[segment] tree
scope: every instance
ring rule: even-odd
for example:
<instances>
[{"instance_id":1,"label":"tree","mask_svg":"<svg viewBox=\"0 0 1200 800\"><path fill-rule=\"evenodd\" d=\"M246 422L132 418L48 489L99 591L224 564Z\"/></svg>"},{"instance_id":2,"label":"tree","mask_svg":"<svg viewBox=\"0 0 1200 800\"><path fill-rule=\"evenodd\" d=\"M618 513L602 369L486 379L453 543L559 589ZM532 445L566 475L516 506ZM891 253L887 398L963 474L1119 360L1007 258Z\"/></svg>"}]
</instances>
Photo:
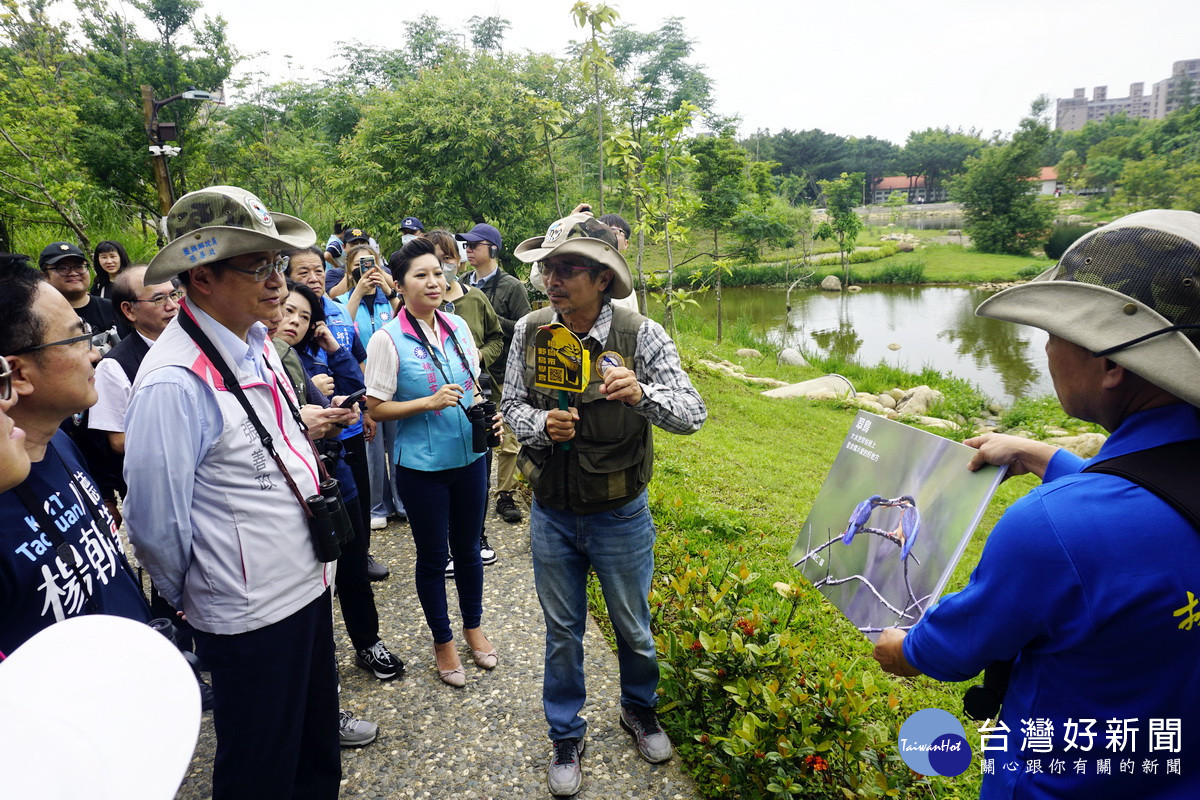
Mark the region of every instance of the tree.
<instances>
[{"instance_id":1,"label":"tree","mask_svg":"<svg viewBox=\"0 0 1200 800\"><path fill-rule=\"evenodd\" d=\"M862 194L863 173L842 174L838 180L823 180L819 182L826 201L826 209L827 219L821 223L814 236L819 239L834 239L838 242L840 257L846 285L850 284L850 266L847 254L853 250L858 236L864 226L862 219L853 211L859 204Z\"/></svg>"},{"instance_id":2,"label":"tree","mask_svg":"<svg viewBox=\"0 0 1200 800\"><path fill-rule=\"evenodd\" d=\"M1120 176L1117 199L1136 209L1170 208L1178 177L1168 168L1167 160L1160 156L1153 156L1143 160L1126 162Z\"/></svg>"},{"instance_id":3,"label":"tree","mask_svg":"<svg viewBox=\"0 0 1200 800\"><path fill-rule=\"evenodd\" d=\"M503 48L503 39L507 30L512 26L509 20L496 16L480 17L476 15L469 18L468 25L471 30L471 37L472 47L476 50L501 52Z\"/></svg>"},{"instance_id":4,"label":"tree","mask_svg":"<svg viewBox=\"0 0 1200 800\"><path fill-rule=\"evenodd\" d=\"M962 172L967 158L979 152L984 143L975 131L965 132L961 130L951 131L948 127L939 129L931 128L910 133L903 150L898 157L900 167L908 176L921 176L925 177L926 199L932 199L936 187L947 179Z\"/></svg>"},{"instance_id":5,"label":"tree","mask_svg":"<svg viewBox=\"0 0 1200 800\"><path fill-rule=\"evenodd\" d=\"M86 251L90 246L78 200L87 188L71 135L79 125L78 114L85 92L79 81L80 57L70 47L68 26L52 23L41 4L30 4L27 17L13 0L4 0L0 17L0 32L10 45L0 49L0 213L27 224L50 223L67 227Z\"/></svg>"},{"instance_id":6,"label":"tree","mask_svg":"<svg viewBox=\"0 0 1200 800\"><path fill-rule=\"evenodd\" d=\"M1077 191L1086 185L1085 165L1079 157L1075 150L1067 150L1062 156L1055 168L1059 179L1070 191Z\"/></svg>"},{"instance_id":7,"label":"tree","mask_svg":"<svg viewBox=\"0 0 1200 800\"><path fill-rule=\"evenodd\" d=\"M1033 103L1029 116L1025 117L1008 143L990 146L968 159L966 173L952 184L952 198L963 205L965 228L972 238L975 248L982 252L1024 255L1044 242L1049 233L1053 210L1036 197L1032 181L1040 172L1039 159L1049 138L1049 129L1044 117L1049 101L1043 96Z\"/></svg>"},{"instance_id":8,"label":"tree","mask_svg":"<svg viewBox=\"0 0 1200 800\"><path fill-rule=\"evenodd\" d=\"M505 232L541 230L553 212L548 201L552 191L549 175L538 154L543 145L536 127L528 124L538 113L536 97L522 79L527 73L537 71L541 56L477 56L471 60L456 59L420 73L402 92L375 92L365 99L360 124L341 149L343 168L333 181L343 209L385 235L399 236L399 219L406 213L448 225L493 224ZM414 109L438 109L438 113L413 113Z\"/></svg>"},{"instance_id":9,"label":"tree","mask_svg":"<svg viewBox=\"0 0 1200 800\"><path fill-rule=\"evenodd\" d=\"M890 142L870 136L859 138L850 138L847 145L846 172L864 172L864 191L863 204L870 204L874 186L881 178L895 170L900 154L900 148Z\"/></svg>"},{"instance_id":10,"label":"tree","mask_svg":"<svg viewBox=\"0 0 1200 800\"><path fill-rule=\"evenodd\" d=\"M678 110L685 101L697 106L703 113L708 113L712 106L711 81L700 66L688 62L696 44L684 31L682 18L673 17L664 21L657 30L641 33L628 24L614 28L609 38L608 48L619 82L630 89L632 99L613 113L624 116L634 136L640 140L641 133L650 122L665 114Z\"/></svg>"},{"instance_id":11,"label":"tree","mask_svg":"<svg viewBox=\"0 0 1200 800\"><path fill-rule=\"evenodd\" d=\"M599 215L604 215L604 110L601 93L602 80L612 75L615 70L612 60L605 48L604 28L612 26L620 16L616 10L601 2L593 6L583 0L578 0L571 10L578 27L590 29L590 37L583 45L580 54L580 61L584 80L591 82L594 88L594 98L597 123L597 139L599 147L598 178L599 176L597 210Z\"/></svg>"},{"instance_id":12,"label":"tree","mask_svg":"<svg viewBox=\"0 0 1200 800\"><path fill-rule=\"evenodd\" d=\"M703 136L692 140L688 146L695 163L692 174L694 187L699 197L694 218L697 225L711 232L713 249L711 257L715 260L724 257L720 247L720 236L732 229L734 218L749 196L745 173L747 166L746 153L733 137L733 132L727 129L717 136Z\"/></svg>"}]
</instances>

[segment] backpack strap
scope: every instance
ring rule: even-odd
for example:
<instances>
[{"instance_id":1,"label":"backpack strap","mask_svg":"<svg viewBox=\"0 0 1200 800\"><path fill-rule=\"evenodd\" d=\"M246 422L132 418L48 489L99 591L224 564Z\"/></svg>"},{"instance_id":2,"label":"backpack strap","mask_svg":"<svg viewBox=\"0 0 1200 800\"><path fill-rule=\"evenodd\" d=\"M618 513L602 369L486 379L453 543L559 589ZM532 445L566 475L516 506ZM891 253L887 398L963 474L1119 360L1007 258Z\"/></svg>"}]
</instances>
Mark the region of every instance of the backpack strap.
<instances>
[{"instance_id":1,"label":"backpack strap","mask_svg":"<svg viewBox=\"0 0 1200 800\"><path fill-rule=\"evenodd\" d=\"M1173 507L1200 532L1200 470L1196 467L1200 456L1200 439L1191 439L1167 444L1119 456L1090 465L1081 471L1116 475L1146 489Z\"/></svg>"}]
</instances>

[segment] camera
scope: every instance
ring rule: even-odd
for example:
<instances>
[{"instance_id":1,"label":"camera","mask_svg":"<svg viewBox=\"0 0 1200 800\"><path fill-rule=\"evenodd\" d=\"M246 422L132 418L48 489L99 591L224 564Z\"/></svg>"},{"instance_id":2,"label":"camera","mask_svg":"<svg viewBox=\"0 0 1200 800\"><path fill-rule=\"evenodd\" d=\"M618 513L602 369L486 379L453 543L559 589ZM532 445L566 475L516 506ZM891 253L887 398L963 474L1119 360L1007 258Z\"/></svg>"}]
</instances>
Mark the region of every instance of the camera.
<instances>
[{"instance_id":1,"label":"camera","mask_svg":"<svg viewBox=\"0 0 1200 800\"><path fill-rule=\"evenodd\" d=\"M355 534L342 496L340 492L340 484L337 479L330 477L320 483L321 496L325 499L326 508L333 523L333 529L339 545L343 546L353 540Z\"/></svg>"},{"instance_id":2,"label":"camera","mask_svg":"<svg viewBox=\"0 0 1200 800\"><path fill-rule=\"evenodd\" d=\"M467 409L466 413L472 428L472 446L473 452L480 453L485 452L489 449L500 445L500 435L493 428L494 422L493 418L496 412L496 406L494 402L487 400Z\"/></svg>"}]
</instances>

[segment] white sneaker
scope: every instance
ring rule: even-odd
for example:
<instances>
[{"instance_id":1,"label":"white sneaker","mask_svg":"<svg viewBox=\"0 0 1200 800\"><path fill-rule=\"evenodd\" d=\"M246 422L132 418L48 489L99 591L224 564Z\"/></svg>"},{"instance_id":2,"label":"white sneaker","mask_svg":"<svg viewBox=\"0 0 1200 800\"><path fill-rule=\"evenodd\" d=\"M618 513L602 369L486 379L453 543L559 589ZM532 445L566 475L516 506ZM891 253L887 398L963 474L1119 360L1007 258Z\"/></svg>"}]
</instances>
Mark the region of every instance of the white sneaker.
<instances>
[{"instance_id":1,"label":"white sneaker","mask_svg":"<svg viewBox=\"0 0 1200 800\"><path fill-rule=\"evenodd\" d=\"M386 518L382 517L372 517L370 521L370 528L373 530L381 530L386 528L387 524Z\"/></svg>"}]
</instances>

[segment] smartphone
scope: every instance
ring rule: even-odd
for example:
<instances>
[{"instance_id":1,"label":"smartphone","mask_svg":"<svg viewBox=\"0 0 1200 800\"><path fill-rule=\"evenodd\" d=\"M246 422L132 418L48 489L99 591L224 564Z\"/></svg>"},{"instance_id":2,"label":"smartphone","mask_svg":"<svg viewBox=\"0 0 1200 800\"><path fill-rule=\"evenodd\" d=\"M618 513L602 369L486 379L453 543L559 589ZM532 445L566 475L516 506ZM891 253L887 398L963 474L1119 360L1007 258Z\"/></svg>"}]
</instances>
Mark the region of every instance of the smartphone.
<instances>
[{"instance_id":1,"label":"smartphone","mask_svg":"<svg viewBox=\"0 0 1200 800\"><path fill-rule=\"evenodd\" d=\"M374 257L364 257L359 260L360 266L362 270L368 270L375 267L375 261Z\"/></svg>"},{"instance_id":2,"label":"smartphone","mask_svg":"<svg viewBox=\"0 0 1200 800\"><path fill-rule=\"evenodd\" d=\"M340 403L338 407L344 409L350 408L367 394L365 388L355 392L348 396Z\"/></svg>"}]
</instances>

